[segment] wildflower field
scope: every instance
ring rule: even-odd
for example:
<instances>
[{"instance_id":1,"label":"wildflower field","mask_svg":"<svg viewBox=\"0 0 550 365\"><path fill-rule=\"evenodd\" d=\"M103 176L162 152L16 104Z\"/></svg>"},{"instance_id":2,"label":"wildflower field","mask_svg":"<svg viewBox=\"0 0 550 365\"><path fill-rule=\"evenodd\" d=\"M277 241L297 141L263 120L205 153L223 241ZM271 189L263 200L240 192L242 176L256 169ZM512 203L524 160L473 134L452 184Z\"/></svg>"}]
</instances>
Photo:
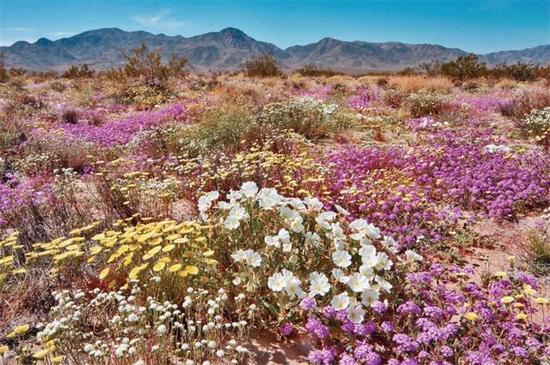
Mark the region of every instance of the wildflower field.
<instances>
[{"instance_id":1,"label":"wildflower field","mask_svg":"<svg viewBox=\"0 0 550 365\"><path fill-rule=\"evenodd\" d=\"M128 365L173 364L304 364L431 365L550 364L550 89L544 81L477 80L464 83L421 76L333 76L305 77L298 74L257 79L243 74L171 77L163 87L100 76L73 78L24 73L0 84L0 364L105 364Z\"/></svg>"}]
</instances>

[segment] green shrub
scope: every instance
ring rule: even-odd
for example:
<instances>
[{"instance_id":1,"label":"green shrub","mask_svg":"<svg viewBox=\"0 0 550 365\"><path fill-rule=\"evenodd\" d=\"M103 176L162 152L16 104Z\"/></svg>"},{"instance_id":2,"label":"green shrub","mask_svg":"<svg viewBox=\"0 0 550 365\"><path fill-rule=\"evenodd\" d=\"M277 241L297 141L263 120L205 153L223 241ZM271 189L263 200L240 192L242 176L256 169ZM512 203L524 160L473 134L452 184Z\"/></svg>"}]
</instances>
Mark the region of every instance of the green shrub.
<instances>
[{"instance_id":1,"label":"green shrub","mask_svg":"<svg viewBox=\"0 0 550 365\"><path fill-rule=\"evenodd\" d=\"M297 70L295 71L298 73L302 75L303 76L308 76L312 77L321 76L329 77L341 74L333 70L321 68L313 64L308 64Z\"/></svg>"},{"instance_id":2,"label":"green shrub","mask_svg":"<svg viewBox=\"0 0 550 365\"><path fill-rule=\"evenodd\" d=\"M94 70L91 70L87 64L84 64L79 66L75 65L71 65L63 74L62 77L68 78L71 79L90 78L94 76L95 72Z\"/></svg>"},{"instance_id":3,"label":"green shrub","mask_svg":"<svg viewBox=\"0 0 550 365\"><path fill-rule=\"evenodd\" d=\"M282 74L274 57L266 53L262 53L262 54L253 59L249 60L244 63L244 70L247 76L252 77L270 77L281 76Z\"/></svg>"},{"instance_id":4,"label":"green shrub","mask_svg":"<svg viewBox=\"0 0 550 365\"><path fill-rule=\"evenodd\" d=\"M435 116L441 113L444 105L443 99L439 95L430 93L417 93L409 95L406 99L405 103L412 117L415 118L427 116Z\"/></svg>"},{"instance_id":5,"label":"green shrub","mask_svg":"<svg viewBox=\"0 0 550 365\"><path fill-rule=\"evenodd\" d=\"M304 136L309 139L316 139L326 137L345 128L350 122L348 116L339 112L336 105L332 104L326 104L312 100L293 100L295 101L273 103L266 105L259 114L257 118L258 124L262 126L271 126L278 129L286 129L291 130Z\"/></svg>"},{"instance_id":6,"label":"green shrub","mask_svg":"<svg viewBox=\"0 0 550 365\"><path fill-rule=\"evenodd\" d=\"M384 93L383 98L384 103L394 108L399 108L407 98L407 93L404 92L399 90L391 89L389 89Z\"/></svg>"},{"instance_id":7,"label":"green shrub","mask_svg":"<svg viewBox=\"0 0 550 365\"><path fill-rule=\"evenodd\" d=\"M550 237L545 229L531 229L528 233L527 240L527 244L525 248L526 258L532 272L535 274L543 276L550 274Z\"/></svg>"},{"instance_id":8,"label":"green shrub","mask_svg":"<svg viewBox=\"0 0 550 365\"><path fill-rule=\"evenodd\" d=\"M0 83L5 82L9 80L9 74L5 66L4 59L4 54L2 53L0 53Z\"/></svg>"},{"instance_id":9,"label":"green shrub","mask_svg":"<svg viewBox=\"0 0 550 365\"><path fill-rule=\"evenodd\" d=\"M202 117L199 123L188 129L182 144L193 149L198 153L201 149L235 151L239 149L239 145L244 136L257 126L250 110L246 105L234 104L236 105L225 105L206 111Z\"/></svg>"},{"instance_id":10,"label":"green shrub","mask_svg":"<svg viewBox=\"0 0 550 365\"><path fill-rule=\"evenodd\" d=\"M170 78L176 78L185 75L185 67L187 63L187 59L183 58L178 58L173 54L167 63L163 63L160 54L155 51L149 51L144 43L139 47L133 49L129 55L125 54L126 62L124 66L119 69L111 70L106 73L107 77L113 81L120 82L131 81L133 85L142 86L162 90L167 89L167 83Z\"/></svg>"},{"instance_id":11,"label":"green shrub","mask_svg":"<svg viewBox=\"0 0 550 365\"><path fill-rule=\"evenodd\" d=\"M441 74L452 79L462 81L483 76L487 74L487 69L485 64L478 61L478 56L474 54L470 54L466 56L459 56L456 60L445 63L440 66L440 70Z\"/></svg>"}]
</instances>

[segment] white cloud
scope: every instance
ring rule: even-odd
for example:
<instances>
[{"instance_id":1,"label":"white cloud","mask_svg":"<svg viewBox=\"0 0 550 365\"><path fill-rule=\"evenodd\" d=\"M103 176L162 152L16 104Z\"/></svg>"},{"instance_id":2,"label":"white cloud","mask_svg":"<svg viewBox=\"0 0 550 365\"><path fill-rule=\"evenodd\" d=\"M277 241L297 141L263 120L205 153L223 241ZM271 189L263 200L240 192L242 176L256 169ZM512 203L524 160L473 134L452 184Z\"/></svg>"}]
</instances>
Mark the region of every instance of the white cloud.
<instances>
[{"instance_id":1,"label":"white cloud","mask_svg":"<svg viewBox=\"0 0 550 365\"><path fill-rule=\"evenodd\" d=\"M167 10L163 10L153 15L145 16L139 15L132 17L134 21L142 26L152 27L167 28L175 28L180 27L186 25L185 22L172 19L169 19L168 16L171 12Z\"/></svg>"},{"instance_id":2,"label":"white cloud","mask_svg":"<svg viewBox=\"0 0 550 365\"><path fill-rule=\"evenodd\" d=\"M51 35L55 37L65 37L70 36L74 34L73 32L66 32L60 31L58 32L52 32Z\"/></svg>"},{"instance_id":3,"label":"white cloud","mask_svg":"<svg viewBox=\"0 0 550 365\"><path fill-rule=\"evenodd\" d=\"M9 28L4 28L2 29L3 31L19 33L23 32L24 33L30 32L34 32L35 30L31 28L25 27L7 27Z\"/></svg>"}]
</instances>

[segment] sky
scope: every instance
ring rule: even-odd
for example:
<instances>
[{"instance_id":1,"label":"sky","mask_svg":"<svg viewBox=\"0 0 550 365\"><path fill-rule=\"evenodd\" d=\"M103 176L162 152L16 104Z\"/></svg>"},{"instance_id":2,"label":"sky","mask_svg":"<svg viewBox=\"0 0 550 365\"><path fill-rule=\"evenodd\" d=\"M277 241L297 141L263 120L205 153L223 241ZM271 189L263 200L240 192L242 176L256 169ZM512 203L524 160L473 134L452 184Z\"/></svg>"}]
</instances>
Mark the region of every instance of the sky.
<instances>
[{"instance_id":1,"label":"sky","mask_svg":"<svg viewBox=\"0 0 550 365\"><path fill-rule=\"evenodd\" d=\"M10 45L19 40L35 41L42 36L53 40L73 35L88 30L109 27L116 27L126 30L142 30L170 35L191 36L230 27L239 28L255 39L272 43L282 48L293 45L313 43L325 37L331 37L347 41L360 40L372 42L395 41L409 43L433 43L477 53L484 53L501 50L521 49L550 43L550 0L441 0L437 1L425 0L396 1L392 0L318 0L314 1L288 0L210 0L178 1L61 0L0 0L0 45Z\"/></svg>"}]
</instances>

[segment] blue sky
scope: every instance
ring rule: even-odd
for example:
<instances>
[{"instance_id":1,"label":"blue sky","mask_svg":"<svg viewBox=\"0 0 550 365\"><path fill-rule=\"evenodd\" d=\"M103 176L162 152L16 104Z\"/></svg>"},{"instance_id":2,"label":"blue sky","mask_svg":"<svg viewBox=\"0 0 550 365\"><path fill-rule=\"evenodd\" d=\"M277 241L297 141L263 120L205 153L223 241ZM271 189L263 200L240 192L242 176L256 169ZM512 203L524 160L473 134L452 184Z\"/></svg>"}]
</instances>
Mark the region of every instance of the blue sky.
<instances>
[{"instance_id":1,"label":"blue sky","mask_svg":"<svg viewBox=\"0 0 550 365\"><path fill-rule=\"evenodd\" d=\"M462 1L442 0L436 1L350 0L328 1L276 0L179 1L55 0L0 0L0 45L9 45L18 40L34 41L43 36L52 39L63 38L87 30L105 27L118 27L125 30L143 30L171 35L191 36L232 26L242 30L254 38L273 43L283 48L296 44L307 44L328 36L344 40L361 40L377 42L396 41L411 43L434 43L480 53L509 49L519 49L550 43L550 0L470 0Z\"/></svg>"}]
</instances>

